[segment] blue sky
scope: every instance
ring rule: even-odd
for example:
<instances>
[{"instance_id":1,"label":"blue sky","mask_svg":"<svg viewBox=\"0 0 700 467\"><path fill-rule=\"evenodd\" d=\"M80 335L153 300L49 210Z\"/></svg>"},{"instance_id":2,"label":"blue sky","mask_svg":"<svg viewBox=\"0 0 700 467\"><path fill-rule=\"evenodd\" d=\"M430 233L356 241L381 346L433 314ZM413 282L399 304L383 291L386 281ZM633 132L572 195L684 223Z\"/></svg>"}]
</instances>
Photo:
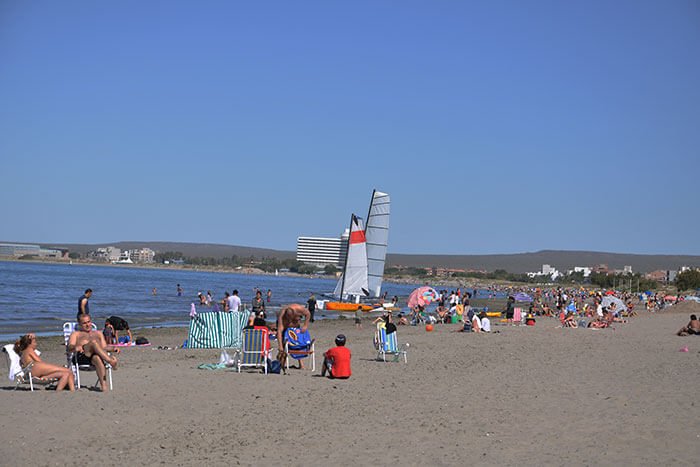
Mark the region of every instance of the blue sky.
<instances>
[{"instance_id":1,"label":"blue sky","mask_svg":"<svg viewBox=\"0 0 700 467\"><path fill-rule=\"evenodd\" d=\"M474 254L523 252L552 249L700 255L697 177L700 158L700 3L692 0L559 2L555 1L155 2L31 2L6 0L0 3L0 240L36 242L99 243L127 240L205 242L294 250L298 235L335 236L348 225L352 211L364 217L373 187L392 194L390 253Z\"/></svg>"}]
</instances>

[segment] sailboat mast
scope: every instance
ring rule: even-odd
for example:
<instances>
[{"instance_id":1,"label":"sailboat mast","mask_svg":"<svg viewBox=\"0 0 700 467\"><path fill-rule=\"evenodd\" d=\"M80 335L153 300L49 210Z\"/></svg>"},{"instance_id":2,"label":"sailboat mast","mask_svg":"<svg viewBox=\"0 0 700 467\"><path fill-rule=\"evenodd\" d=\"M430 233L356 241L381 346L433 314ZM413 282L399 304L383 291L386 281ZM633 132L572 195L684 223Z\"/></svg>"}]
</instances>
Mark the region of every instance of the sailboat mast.
<instances>
[{"instance_id":1,"label":"sailboat mast","mask_svg":"<svg viewBox=\"0 0 700 467\"><path fill-rule=\"evenodd\" d=\"M369 205L367 217L366 215L365 220L366 218L365 233L366 233L368 225L369 225L369 221L373 205L374 197L377 190L373 189Z\"/></svg>"},{"instance_id":2,"label":"sailboat mast","mask_svg":"<svg viewBox=\"0 0 700 467\"><path fill-rule=\"evenodd\" d=\"M343 295L345 283L345 280L347 276L347 269L348 259L350 244L350 236L348 237L345 261L343 266L343 270L341 282L341 286L339 299L342 303L343 299ZM349 235L350 235L352 234L352 230L354 218L354 214L351 214L351 219L349 229Z\"/></svg>"}]
</instances>

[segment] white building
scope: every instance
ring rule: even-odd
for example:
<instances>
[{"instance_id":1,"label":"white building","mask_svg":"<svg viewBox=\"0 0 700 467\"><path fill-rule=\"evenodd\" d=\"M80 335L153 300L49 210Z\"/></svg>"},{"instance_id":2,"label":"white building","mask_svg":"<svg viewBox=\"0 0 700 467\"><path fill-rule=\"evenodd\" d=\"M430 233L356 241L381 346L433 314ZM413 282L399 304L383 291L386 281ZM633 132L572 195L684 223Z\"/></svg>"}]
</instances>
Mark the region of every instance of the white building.
<instances>
[{"instance_id":1,"label":"white building","mask_svg":"<svg viewBox=\"0 0 700 467\"><path fill-rule=\"evenodd\" d=\"M149 248L142 248L138 249L130 250L130 256L131 260L137 263L150 263L154 262L155 252Z\"/></svg>"},{"instance_id":2,"label":"white building","mask_svg":"<svg viewBox=\"0 0 700 467\"><path fill-rule=\"evenodd\" d=\"M542 264L542 272L530 272L526 273L528 277L532 278L539 277L548 277L554 280L558 277L562 275L556 268L552 267L548 264Z\"/></svg>"},{"instance_id":3,"label":"white building","mask_svg":"<svg viewBox=\"0 0 700 467\"><path fill-rule=\"evenodd\" d=\"M349 229L346 229L344 233L339 237L334 238L316 237L298 237L296 259L301 262L318 266L333 265L340 268L344 266L347 252L347 248L349 236Z\"/></svg>"},{"instance_id":4,"label":"white building","mask_svg":"<svg viewBox=\"0 0 700 467\"><path fill-rule=\"evenodd\" d=\"M578 273L582 272L584 278L588 278L591 274L593 270L589 267L580 267L576 266L573 270L574 273Z\"/></svg>"}]
</instances>

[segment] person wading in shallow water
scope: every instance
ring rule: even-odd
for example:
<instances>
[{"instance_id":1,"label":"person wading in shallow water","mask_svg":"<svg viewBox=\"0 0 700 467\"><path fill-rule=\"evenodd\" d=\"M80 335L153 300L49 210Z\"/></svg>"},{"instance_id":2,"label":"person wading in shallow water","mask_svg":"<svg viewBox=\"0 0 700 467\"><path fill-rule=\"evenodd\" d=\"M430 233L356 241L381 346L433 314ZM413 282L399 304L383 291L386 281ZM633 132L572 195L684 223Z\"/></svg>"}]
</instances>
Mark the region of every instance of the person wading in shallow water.
<instances>
[{"instance_id":1,"label":"person wading in shallow water","mask_svg":"<svg viewBox=\"0 0 700 467\"><path fill-rule=\"evenodd\" d=\"M89 299L92 294L92 289L86 289L83 295L79 298L78 305L78 309L76 319L82 314L90 315L89 304Z\"/></svg>"}]
</instances>

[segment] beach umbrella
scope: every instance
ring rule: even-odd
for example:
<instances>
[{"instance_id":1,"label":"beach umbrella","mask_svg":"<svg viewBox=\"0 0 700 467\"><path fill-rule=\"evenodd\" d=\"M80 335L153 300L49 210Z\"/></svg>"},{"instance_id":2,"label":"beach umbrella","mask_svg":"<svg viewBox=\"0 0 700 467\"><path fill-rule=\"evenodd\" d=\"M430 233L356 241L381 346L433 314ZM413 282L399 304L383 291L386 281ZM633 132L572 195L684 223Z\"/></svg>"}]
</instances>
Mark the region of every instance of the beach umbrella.
<instances>
[{"instance_id":1,"label":"beach umbrella","mask_svg":"<svg viewBox=\"0 0 700 467\"><path fill-rule=\"evenodd\" d=\"M533 298L527 294L522 292L518 292L514 297L516 301L523 302L532 302Z\"/></svg>"},{"instance_id":2,"label":"beach umbrella","mask_svg":"<svg viewBox=\"0 0 700 467\"><path fill-rule=\"evenodd\" d=\"M440 297L437 291L431 287L424 286L416 289L409 295L408 302L408 307L412 308L416 306L420 306L424 307L435 301Z\"/></svg>"},{"instance_id":3,"label":"beach umbrella","mask_svg":"<svg viewBox=\"0 0 700 467\"><path fill-rule=\"evenodd\" d=\"M615 302L616 308L615 312L617 313L625 311L627 308L626 304L620 299L616 297L612 296L605 296L602 300L601 304L604 308L608 307Z\"/></svg>"}]
</instances>

